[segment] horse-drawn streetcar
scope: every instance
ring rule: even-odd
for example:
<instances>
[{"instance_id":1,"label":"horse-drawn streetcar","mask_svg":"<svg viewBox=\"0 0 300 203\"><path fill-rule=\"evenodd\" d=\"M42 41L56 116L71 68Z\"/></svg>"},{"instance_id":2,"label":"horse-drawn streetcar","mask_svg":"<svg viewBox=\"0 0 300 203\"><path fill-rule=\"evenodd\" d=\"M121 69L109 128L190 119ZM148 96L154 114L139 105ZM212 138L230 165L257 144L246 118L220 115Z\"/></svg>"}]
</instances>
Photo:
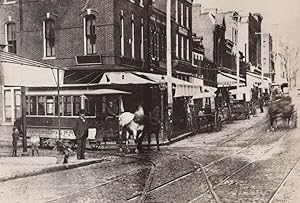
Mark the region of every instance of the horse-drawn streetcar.
<instances>
[{"instance_id":1,"label":"horse-drawn streetcar","mask_svg":"<svg viewBox=\"0 0 300 203\"><path fill-rule=\"evenodd\" d=\"M118 141L119 137L119 132L118 117L124 110L123 97L130 94L129 92L112 89L103 89L89 90L85 89L75 90L60 90L60 105L58 102L57 90L49 90L37 91L31 90L26 93L27 101L27 113L26 117L27 131L27 136L38 135L40 138L42 145L47 145L49 139L59 139L59 128L60 130L60 139L69 140L75 145L75 136L72 128L75 120L79 115L80 109L84 109L86 118L88 122L88 142L92 148L99 148L101 143L109 140L112 141ZM57 111L59 107L61 111ZM60 112L60 116L58 116L58 112Z\"/></svg>"}]
</instances>

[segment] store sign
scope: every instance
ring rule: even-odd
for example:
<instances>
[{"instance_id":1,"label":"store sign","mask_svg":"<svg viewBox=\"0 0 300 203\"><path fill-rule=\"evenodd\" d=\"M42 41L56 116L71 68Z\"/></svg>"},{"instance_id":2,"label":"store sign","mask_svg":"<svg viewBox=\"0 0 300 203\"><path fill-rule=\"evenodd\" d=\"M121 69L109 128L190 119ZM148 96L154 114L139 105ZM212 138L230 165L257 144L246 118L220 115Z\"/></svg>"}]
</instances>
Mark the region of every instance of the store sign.
<instances>
[{"instance_id":1,"label":"store sign","mask_svg":"<svg viewBox=\"0 0 300 203\"><path fill-rule=\"evenodd\" d=\"M238 83L235 81L224 81L222 82L218 82L218 86L230 86L235 85Z\"/></svg>"},{"instance_id":2,"label":"store sign","mask_svg":"<svg viewBox=\"0 0 300 203\"><path fill-rule=\"evenodd\" d=\"M59 136L58 129L39 128L27 128L27 135L30 136L36 135L36 136L48 138L59 138ZM72 129L61 129L61 138L64 139L75 139L75 137L74 133ZM94 128L89 128L88 137L88 139L95 139L96 133L96 129Z\"/></svg>"}]
</instances>

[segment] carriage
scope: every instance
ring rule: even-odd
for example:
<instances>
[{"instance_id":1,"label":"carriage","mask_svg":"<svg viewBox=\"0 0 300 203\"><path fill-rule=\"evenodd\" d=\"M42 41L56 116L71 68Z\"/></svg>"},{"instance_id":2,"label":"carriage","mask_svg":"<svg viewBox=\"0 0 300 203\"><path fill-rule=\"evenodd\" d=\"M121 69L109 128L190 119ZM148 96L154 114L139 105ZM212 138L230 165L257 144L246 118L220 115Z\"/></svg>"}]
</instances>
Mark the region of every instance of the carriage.
<instances>
[{"instance_id":1,"label":"carriage","mask_svg":"<svg viewBox=\"0 0 300 203\"><path fill-rule=\"evenodd\" d=\"M270 101L269 110L269 114L270 124L272 129L285 128L296 128L297 126L297 110L295 106L292 102L292 100L290 96L286 95L280 95L280 94L273 97L271 103Z\"/></svg>"},{"instance_id":2,"label":"carriage","mask_svg":"<svg viewBox=\"0 0 300 203\"><path fill-rule=\"evenodd\" d=\"M240 118L249 119L250 117L250 108L252 104L251 101L251 88L247 87L241 87L237 89L230 90L231 96L232 96L230 102L230 109L231 119L242 119Z\"/></svg>"},{"instance_id":3,"label":"carriage","mask_svg":"<svg viewBox=\"0 0 300 203\"><path fill-rule=\"evenodd\" d=\"M207 131L211 131L215 130L216 131L220 131L221 129L221 109L217 108L216 109L215 100L215 94L212 92L203 92L197 94L193 96L194 106L194 113L195 111L194 120L194 130L197 134L198 133L202 132L203 130Z\"/></svg>"}]
</instances>

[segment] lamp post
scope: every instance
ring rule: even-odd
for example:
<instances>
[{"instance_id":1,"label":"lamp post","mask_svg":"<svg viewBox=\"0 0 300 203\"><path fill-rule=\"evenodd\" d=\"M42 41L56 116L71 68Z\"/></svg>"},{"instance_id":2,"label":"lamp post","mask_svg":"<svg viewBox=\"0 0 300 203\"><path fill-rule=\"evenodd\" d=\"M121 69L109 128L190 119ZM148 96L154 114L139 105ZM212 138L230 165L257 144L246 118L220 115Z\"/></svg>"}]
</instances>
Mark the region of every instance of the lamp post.
<instances>
[{"instance_id":1,"label":"lamp post","mask_svg":"<svg viewBox=\"0 0 300 203\"><path fill-rule=\"evenodd\" d=\"M160 132L163 139L164 136L164 123L163 125L164 117L164 91L165 91L167 87L164 77L162 75L162 77L159 83L160 94L161 110L161 114L160 118L161 116L160 123Z\"/></svg>"}]
</instances>

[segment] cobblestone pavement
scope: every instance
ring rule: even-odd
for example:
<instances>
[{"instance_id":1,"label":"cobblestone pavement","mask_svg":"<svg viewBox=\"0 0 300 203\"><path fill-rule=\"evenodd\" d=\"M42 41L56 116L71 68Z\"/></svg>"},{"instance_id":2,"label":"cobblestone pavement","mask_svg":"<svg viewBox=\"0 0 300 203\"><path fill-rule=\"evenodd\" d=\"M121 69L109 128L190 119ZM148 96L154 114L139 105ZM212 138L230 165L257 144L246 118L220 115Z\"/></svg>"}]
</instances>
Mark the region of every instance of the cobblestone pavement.
<instances>
[{"instance_id":1,"label":"cobblestone pavement","mask_svg":"<svg viewBox=\"0 0 300 203\"><path fill-rule=\"evenodd\" d=\"M134 154L120 155L116 150L108 151L88 151L88 157L95 158L106 156L111 156L113 160L84 167L3 182L0 186L0 202L136 202L142 197L145 202L268 202L269 200L281 202L286 201L286 195L293 195L291 202L296 202L297 194L289 189L293 184L288 178L284 187L281 187L280 192L276 192L299 158L297 151L300 145L299 135L299 129L286 129L274 131L268 131L268 126L266 114L258 114L257 117L253 117L249 120L239 120L228 124L219 132L199 134L173 144L167 147L163 147L161 152L157 152L155 148L138 155ZM300 170L294 170L293 177Z\"/></svg>"}]
</instances>

